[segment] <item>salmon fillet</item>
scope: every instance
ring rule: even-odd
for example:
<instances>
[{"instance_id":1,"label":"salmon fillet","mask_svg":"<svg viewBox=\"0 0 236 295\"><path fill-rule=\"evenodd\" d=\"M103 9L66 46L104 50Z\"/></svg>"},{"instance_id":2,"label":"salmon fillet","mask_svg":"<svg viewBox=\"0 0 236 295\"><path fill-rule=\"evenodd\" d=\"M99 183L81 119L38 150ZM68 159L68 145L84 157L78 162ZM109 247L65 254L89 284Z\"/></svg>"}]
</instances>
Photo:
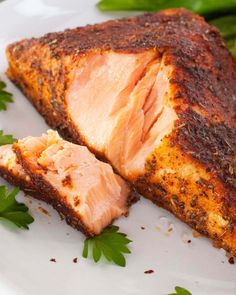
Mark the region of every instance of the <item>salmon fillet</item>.
<instances>
[{"instance_id":1,"label":"salmon fillet","mask_svg":"<svg viewBox=\"0 0 236 295\"><path fill-rule=\"evenodd\" d=\"M19 41L8 46L7 51L9 66L7 73L9 78L18 85L51 126L58 129L63 135L75 142L84 144L99 157L111 163L115 170L134 185L139 192L156 204L167 209L193 228L212 239L216 245L225 249L236 257L236 71L234 62L224 42L216 28L206 23L203 18L183 9L174 9L152 14L148 14L55 33L50 33L42 37Z\"/></svg>"},{"instance_id":2,"label":"salmon fillet","mask_svg":"<svg viewBox=\"0 0 236 295\"><path fill-rule=\"evenodd\" d=\"M52 205L67 222L74 227L83 231L86 235L91 236L98 234L115 219L123 215L127 215L129 206L135 199L134 194L132 197L130 188L120 176L114 174L110 165L97 160L95 157L86 147L73 144L69 142L62 140L55 131L48 131L47 135L45 134L40 137L28 137L23 139L12 145L4 146L0 148L0 169L1 173L7 180L23 189L23 190L37 198L45 201Z\"/></svg>"}]
</instances>

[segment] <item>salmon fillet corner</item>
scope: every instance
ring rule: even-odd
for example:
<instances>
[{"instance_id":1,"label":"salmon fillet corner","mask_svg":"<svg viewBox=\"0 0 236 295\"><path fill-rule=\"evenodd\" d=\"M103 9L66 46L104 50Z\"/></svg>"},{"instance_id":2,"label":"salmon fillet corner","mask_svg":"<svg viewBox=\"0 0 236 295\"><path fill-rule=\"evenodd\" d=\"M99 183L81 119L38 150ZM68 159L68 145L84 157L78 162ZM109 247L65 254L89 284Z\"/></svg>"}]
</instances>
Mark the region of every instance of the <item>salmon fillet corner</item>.
<instances>
[{"instance_id":1,"label":"salmon fillet corner","mask_svg":"<svg viewBox=\"0 0 236 295\"><path fill-rule=\"evenodd\" d=\"M170 211L193 228L209 237L219 246L236 256L236 74L235 63L217 29L206 23L203 18L183 9L174 9L152 14L148 14L55 33L50 33L40 38L22 40L7 47L9 66L7 73L10 79L18 85L51 126L57 128L65 136L75 142L85 144L100 157L109 162L122 176L135 185L136 189L147 198Z\"/></svg>"}]
</instances>

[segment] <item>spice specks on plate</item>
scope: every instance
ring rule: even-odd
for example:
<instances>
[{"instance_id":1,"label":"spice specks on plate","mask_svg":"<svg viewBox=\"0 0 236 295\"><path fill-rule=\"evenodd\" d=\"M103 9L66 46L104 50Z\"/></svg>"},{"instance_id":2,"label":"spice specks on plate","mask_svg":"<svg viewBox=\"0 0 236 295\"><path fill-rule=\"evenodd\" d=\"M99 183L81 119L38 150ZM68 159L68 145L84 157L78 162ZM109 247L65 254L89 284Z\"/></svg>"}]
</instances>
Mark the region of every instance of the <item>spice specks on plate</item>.
<instances>
[{"instance_id":1,"label":"spice specks on plate","mask_svg":"<svg viewBox=\"0 0 236 295\"><path fill-rule=\"evenodd\" d=\"M144 271L145 274L150 274L154 273L154 270L150 270L152 269Z\"/></svg>"},{"instance_id":2,"label":"spice specks on plate","mask_svg":"<svg viewBox=\"0 0 236 295\"><path fill-rule=\"evenodd\" d=\"M40 206L37 208L44 214L50 216L49 212L44 208Z\"/></svg>"}]
</instances>

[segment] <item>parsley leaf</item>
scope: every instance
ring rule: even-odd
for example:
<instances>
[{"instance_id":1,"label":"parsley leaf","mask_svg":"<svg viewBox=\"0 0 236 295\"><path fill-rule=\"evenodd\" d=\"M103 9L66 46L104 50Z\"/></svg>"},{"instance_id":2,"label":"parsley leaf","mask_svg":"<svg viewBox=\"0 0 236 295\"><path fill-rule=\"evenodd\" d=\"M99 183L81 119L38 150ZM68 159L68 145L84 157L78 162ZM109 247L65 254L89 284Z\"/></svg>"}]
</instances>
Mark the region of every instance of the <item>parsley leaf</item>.
<instances>
[{"instance_id":1,"label":"parsley leaf","mask_svg":"<svg viewBox=\"0 0 236 295\"><path fill-rule=\"evenodd\" d=\"M175 293L167 294L170 295L192 295L192 293L191 293L187 290L181 287L177 286L175 288Z\"/></svg>"},{"instance_id":2,"label":"parsley leaf","mask_svg":"<svg viewBox=\"0 0 236 295\"><path fill-rule=\"evenodd\" d=\"M5 90L6 86L6 84L2 81L0 79L0 111L4 111L7 110L7 103L12 103L13 101L12 95L13 97L13 95Z\"/></svg>"},{"instance_id":3,"label":"parsley leaf","mask_svg":"<svg viewBox=\"0 0 236 295\"><path fill-rule=\"evenodd\" d=\"M2 145L11 144L15 142L17 140L15 139L14 139L12 135L5 135L3 134L3 130L0 130L0 146Z\"/></svg>"},{"instance_id":4,"label":"parsley leaf","mask_svg":"<svg viewBox=\"0 0 236 295\"><path fill-rule=\"evenodd\" d=\"M28 209L25 204L21 203L18 202L15 198L19 191L19 188L15 188L10 194L5 186L0 186L0 220L6 220L14 224L18 227L21 228L28 229L28 224L32 223L34 220L32 216L27 213Z\"/></svg>"},{"instance_id":5,"label":"parsley leaf","mask_svg":"<svg viewBox=\"0 0 236 295\"><path fill-rule=\"evenodd\" d=\"M82 254L84 258L88 258L89 250L93 249L92 250L92 254L93 260L97 263L103 255L107 261L112 262L120 266L125 267L126 265L126 261L123 253L127 254L131 253L127 245L132 241L127 238L126 234L118 232L119 227L113 225L108 227L100 234L94 237L85 239L84 243L83 254Z\"/></svg>"}]
</instances>

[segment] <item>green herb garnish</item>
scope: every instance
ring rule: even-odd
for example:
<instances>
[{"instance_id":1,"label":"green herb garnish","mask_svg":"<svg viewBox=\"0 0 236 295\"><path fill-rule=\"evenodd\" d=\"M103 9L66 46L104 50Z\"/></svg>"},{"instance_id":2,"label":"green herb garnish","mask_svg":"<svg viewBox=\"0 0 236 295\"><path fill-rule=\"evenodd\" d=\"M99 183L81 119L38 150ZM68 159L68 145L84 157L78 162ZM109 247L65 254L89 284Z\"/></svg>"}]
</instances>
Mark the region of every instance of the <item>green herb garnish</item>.
<instances>
[{"instance_id":1,"label":"green herb garnish","mask_svg":"<svg viewBox=\"0 0 236 295\"><path fill-rule=\"evenodd\" d=\"M192 295L192 293L185 289L181 287L177 286L175 288L175 293L167 294L170 295Z\"/></svg>"},{"instance_id":2,"label":"green herb garnish","mask_svg":"<svg viewBox=\"0 0 236 295\"><path fill-rule=\"evenodd\" d=\"M235 58L236 58L236 15L228 15L226 16L220 17L209 21L209 23L215 26L219 29L221 36L224 38L227 45L230 51Z\"/></svg>"},{"instance_id":3,"label":"green herb garnish","mask_svg":"<svg viewBox=\"0 0 236 295\"><path fill-rule=\"evenodd\" d=\"M0 79L0 111L4 111L7 110L7 103L12 103L13 101L12 95L13 97L13 95L5 90L6 86L6 84L2 81Z\"/></svg>"},{"instance_id":4,"label":"green herb garnish","mask_svg":"<svg viewBox=\"0 0 236 295\"><path fill-rule=\"evenodd\" d=\"M32 216L27 213L28 209L28 208L25 204L21 203L20 203L16 200L16 196L19 192L19 188L15 188L10 194L5 186L0 186L0 220L11 222L19 228L28 229L28 224L31 224L34 220Z\"/></svg>"},{"instance_id":5,"label":"green herb garnish","mask_svg":"<svg viewBox=\"0 0 236 295\"><path fill-rule=\"evenodd\" d=\"M131 252L127 246L132 241L127 238L126 234L118 232L119 227L112 225L104 230L101 234L91 238L87 238L84 242L83 254L82 254L84 258L88 258L89 248L93 249L92 250L92 256L93 260L97 263L103 255L107 261L112 262L120 266L125 267L126 265L126 261L123 253L130 254Z\"/></svg>"},{"instance_id":6,"label":"green herb garnish","mask_svg":"<svg viewBox=\"0 0 236 295\"><path fill-rule=\"evenodd\" d=\"M236 12L236 1L234 0L184 0L124 0L101 0L98 4L99 8L104 11L125 10L157 11L170 8L174 8L183 7L192 11L199 14L206 16L217 15L229 12L229 13Z\"/></svg>"},{"instance_id":7,"label":"green herb garnish","mask_svg":"<svg viewBox=\"0 0 236 295\"><path fill-rule=\"evenodd\" d=\"M13 138L13 136L9 134L5 135L4 136L3 130L0 130L0 146L2 145L11 144L15 142L16 140L17 139Z\"/></svg>"},{"instance_id":8,"label":"green herb garnish","mask_svg":"<svg viewBox=\"0 0 236 295\"><path fill-rule=\"evenodd\" d=\"M236 15L226 15L228 16L223 16L209 21L209 23L215 26L219 29L222 36L222 37L227 38L235 37L236 35Z\"/></svg>"}]
</instances>

